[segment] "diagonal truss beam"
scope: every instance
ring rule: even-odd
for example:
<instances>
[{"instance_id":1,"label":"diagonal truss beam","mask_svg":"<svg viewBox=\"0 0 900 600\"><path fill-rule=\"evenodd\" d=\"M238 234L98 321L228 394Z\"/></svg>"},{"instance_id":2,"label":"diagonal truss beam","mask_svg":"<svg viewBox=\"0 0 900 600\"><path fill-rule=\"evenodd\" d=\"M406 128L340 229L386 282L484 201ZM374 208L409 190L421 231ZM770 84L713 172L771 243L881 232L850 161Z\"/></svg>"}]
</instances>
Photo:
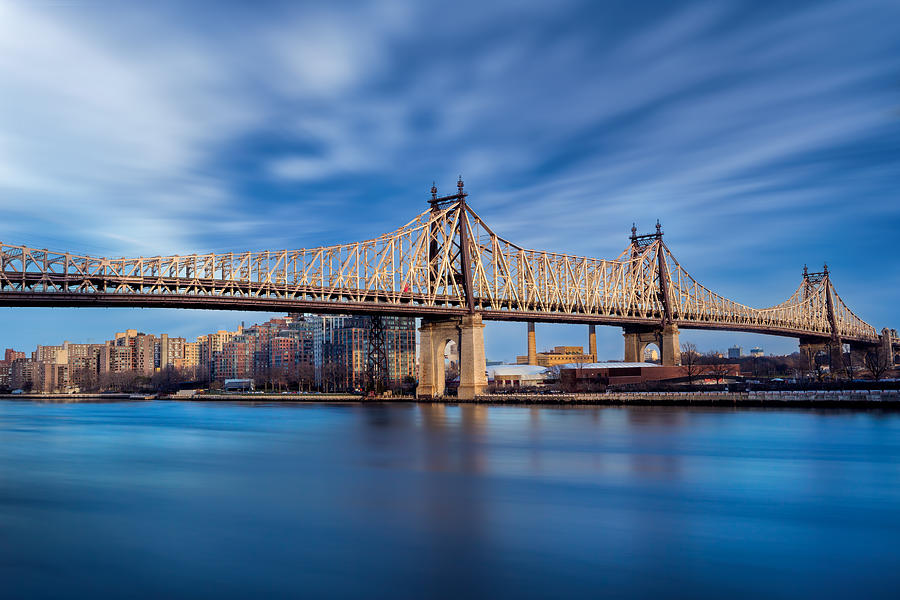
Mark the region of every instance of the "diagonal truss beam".
<instances>
[{"instance_id":1,"label":"diagonal truss beam","mask_svg":"<svg viewBox=\"0 0 900 600\"><path fill-rule=\"evenodd\" d=\"M458 195L433 199L432 207L394 231L366 241L307 249L126 258L101 258L0 243L0 305L131 305L136 306L231 307L329 312L380 312L424 315L455 314L478 311L487 319L566 321L657 325L667 321L683 327L730 329L797 336L804 335L870 342L879 338L876 330L850 310L834 289L830 276L807 277L785 302L766 308L752 308L719 295L695 280L674 257L660 235L632 236L632 244L615 259L601 259L523 248L497 235L467 204L461 181Z\"/></svg>"}]
</instances>

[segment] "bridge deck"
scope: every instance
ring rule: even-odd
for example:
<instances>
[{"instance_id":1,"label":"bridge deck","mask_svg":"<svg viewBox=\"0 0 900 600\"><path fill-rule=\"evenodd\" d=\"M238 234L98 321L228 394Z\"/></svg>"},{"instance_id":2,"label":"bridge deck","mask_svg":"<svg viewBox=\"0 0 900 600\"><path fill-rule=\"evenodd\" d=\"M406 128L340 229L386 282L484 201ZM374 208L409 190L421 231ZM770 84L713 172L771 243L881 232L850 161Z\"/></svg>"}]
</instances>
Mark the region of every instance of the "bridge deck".
<instances>
[{"instance_id":1,"label":"bridge deck","mask_svg":"<svg viewBox=\"0 0 900 600\"><path fill-rule=\"evenodd\" d=\"M345 302L249 297L140 294L93 294L54 292L15 292L1 291L0 306L13 307L72 307L119 308L123 307L245 311L325 314L390 315L432 318L445 318L460 317L468 312L465 307L431 306L414 302L383 304L367 302ZM605 326L651 326L661 323L661 320L650 320L645 317L612 314L606 315L535 311L486 310L478 311L484 320L501 321L582 324L591 324ZM803 329L745 324L688 321L675 319L674 324L683 329L733 331L799 338L829 338L827 333L813 334ZM875 343L872 339L860 337L843 337L846 342Z\"/></svg>"}]
</instances>

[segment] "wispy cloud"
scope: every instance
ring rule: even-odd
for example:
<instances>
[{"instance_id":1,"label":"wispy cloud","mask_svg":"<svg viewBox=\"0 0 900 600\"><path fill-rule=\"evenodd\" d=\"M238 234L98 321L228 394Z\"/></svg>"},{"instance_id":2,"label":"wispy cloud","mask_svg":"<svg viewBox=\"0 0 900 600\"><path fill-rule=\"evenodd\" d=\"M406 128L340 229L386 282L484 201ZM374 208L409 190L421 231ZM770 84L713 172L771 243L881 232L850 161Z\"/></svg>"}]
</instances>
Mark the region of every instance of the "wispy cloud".
<instances>
[{"instance_id":1,"label":"wispy cloud","mask_svg":"<svg viewBox=\"0 0 900 600\"><path fill-rule=\"evenodd\" d=\"M446 187L463 173L475 208L505 237L527 246L611 257L623 247L632 220L647 229L660 217L674 250L688 268L709 285L750 304L769 304L793 284L800 265L828 260L846 289L864 289L891 269L886 255L870 252L873 228L888 236L900 226L897 195L900 160L900 40L891 24L900 21L897 3L874 0L843 0L826 3L704 2L614 9L594 2L430 4L390 1L303 6L295 3L152 3L136 11L117 3L0 2L0 209L0 239L96 253L132 254L314 245L367 237L396 226L418 210L433 178ZM861 298L865 318L879 323L896 321L895 303ZM493 354L510 357L519 341L501 333L494 337Z\"/></svg>"}]
</instances>

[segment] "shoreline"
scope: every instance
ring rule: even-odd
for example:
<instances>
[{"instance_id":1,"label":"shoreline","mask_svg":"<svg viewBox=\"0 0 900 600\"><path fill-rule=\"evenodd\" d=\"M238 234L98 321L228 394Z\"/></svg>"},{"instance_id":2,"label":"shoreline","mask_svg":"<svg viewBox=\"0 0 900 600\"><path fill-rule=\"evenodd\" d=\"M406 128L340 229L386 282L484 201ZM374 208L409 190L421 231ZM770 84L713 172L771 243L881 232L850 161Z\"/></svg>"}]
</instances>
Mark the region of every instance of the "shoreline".
<instances>
[{"instance_id":1,"label":"shoreline","mask_svg":"<svg viewBox=\"0 0 900 600\"><path fill-rule=\"evenodd\" d=\"M387 403L464 404L538 406L661 406L831 408L864 408L900 410L900 390L868 390L862 391L720 392L622 392L583 394L489 394L470 399L461 399L454 397L430 398L417 398L410 396L397 396L382 398L366 398L358 395L340 394L208 394L189 396L158 396L150 394L0 394L0 400L59 401L67 402L132 401L243 402L318 403Z\"/></svg>"}]
</instances>

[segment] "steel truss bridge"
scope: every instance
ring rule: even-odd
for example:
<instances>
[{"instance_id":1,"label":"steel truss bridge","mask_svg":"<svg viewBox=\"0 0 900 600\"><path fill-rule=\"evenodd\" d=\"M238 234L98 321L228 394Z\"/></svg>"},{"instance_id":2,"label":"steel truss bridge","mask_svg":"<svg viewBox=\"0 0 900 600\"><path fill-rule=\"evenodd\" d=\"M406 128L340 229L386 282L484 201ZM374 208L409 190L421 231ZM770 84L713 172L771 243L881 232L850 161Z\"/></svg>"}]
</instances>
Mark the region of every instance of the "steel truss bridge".
<instances>
[{"instance_id":1,"label":"steel truss bridge","mask_svg":"<svg viewBox=\"0 0 900 600\"><path fill-rule=\"evenodd\" d=\"M456 194L439 198L433 187L430 208L396 230L366 241L307 249L126 258L103 258L0 243L0 306L152 307L364 314L389 314L444 318L476 313L486 320L536 321L655 327L668 324L683 328L714 329L873 344L880 340L877 330L853 313L836 292L827 268L818 274L805 272L799 286L782 303L755 309L722 296L695 280L673 256L658 225L655 233L639 236L633 227L630 245L615 259L602 259L524 248L499 236L471 209L460 180Z\"/></svg>"}]
</instances>

